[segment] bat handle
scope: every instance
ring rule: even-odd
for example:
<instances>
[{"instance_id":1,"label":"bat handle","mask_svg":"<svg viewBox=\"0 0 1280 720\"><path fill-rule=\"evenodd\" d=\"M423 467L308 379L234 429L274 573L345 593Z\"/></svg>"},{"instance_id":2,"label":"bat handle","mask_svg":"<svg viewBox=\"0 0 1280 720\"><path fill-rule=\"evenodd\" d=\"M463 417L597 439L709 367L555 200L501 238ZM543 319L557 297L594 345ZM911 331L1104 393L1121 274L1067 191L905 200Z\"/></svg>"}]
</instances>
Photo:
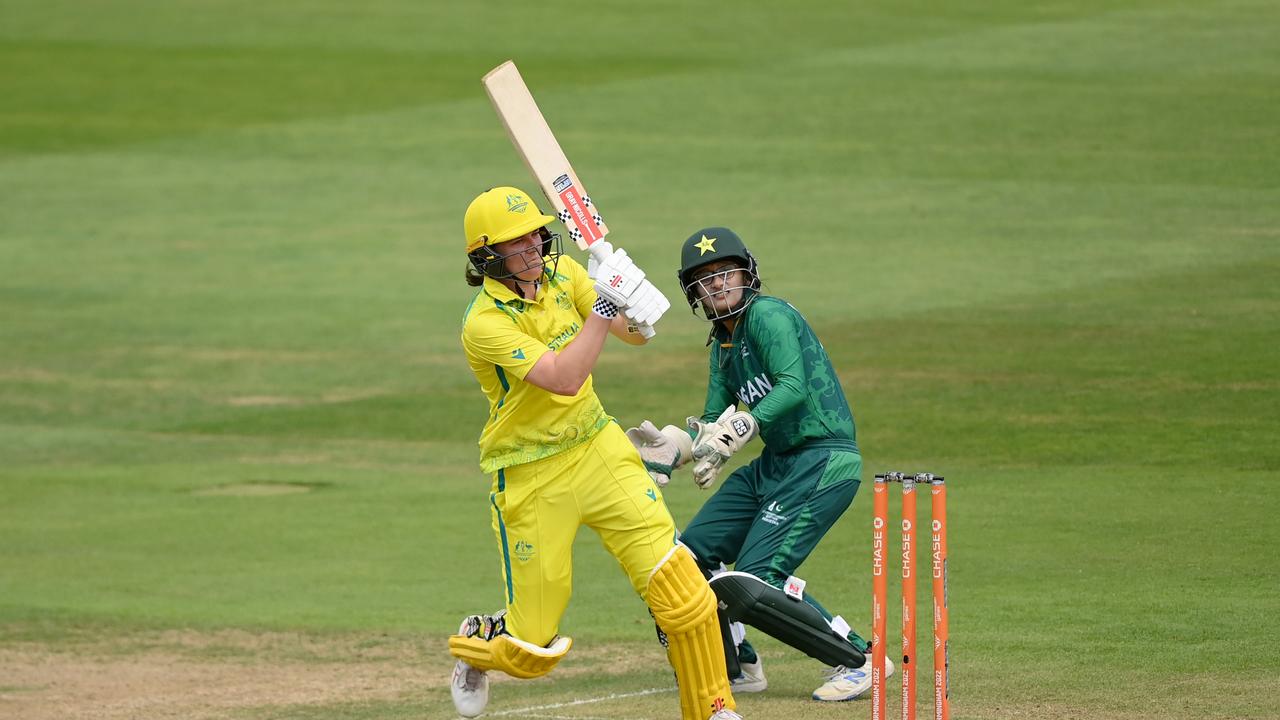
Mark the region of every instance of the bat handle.
<instances>
[{"instance_id":1,"label":"bat handle","mask_svg":"<svg viewBox=\"0 0 1280 720\"><path fill-rule=\"evenodd\" d=\"M657 332L651 324L638 324L637 327L641 335L646 339L652 339Z\"/></svg>"},{"instance_id":2,"label":"bat handle","mask_svg":"<svg viewBox=\"0 0 1280 720\"><path fill-rule=\"evenodd\" d=\"M613 249L611 244L603 241L597 241L588 247L588 252L597 263L603 263L612 253Z\"/></svg>"}]
</instances>

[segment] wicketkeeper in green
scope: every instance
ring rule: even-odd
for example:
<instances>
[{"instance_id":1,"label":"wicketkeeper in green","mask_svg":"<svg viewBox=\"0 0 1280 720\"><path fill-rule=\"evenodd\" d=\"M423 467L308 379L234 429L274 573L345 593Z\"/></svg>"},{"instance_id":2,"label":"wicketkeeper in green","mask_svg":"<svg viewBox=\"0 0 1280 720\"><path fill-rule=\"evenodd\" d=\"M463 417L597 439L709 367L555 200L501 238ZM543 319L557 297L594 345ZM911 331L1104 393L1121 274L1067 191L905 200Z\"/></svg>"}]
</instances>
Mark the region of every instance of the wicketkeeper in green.
<instances>
[{"instance_id":1,"label":"wicketkeeper in green","mask_svg":"<svg viewBox=\"0 0 1280 720\"><path fill-rule=\"evenodd\" d=\"M852 413L826 351L805 318L789 302L761 293L757 262L739 237L726 227L710 227L694 233L683 243L679 280L691 308L711 322L709 383L703 414L688 419L689 431L670 424L660 429L648 420L627 432L657 484L666 485L673 470L691 462L695 484L710 489L727 460L758 434L766 446L758 457L729 475L681 533L681 540L695 555L722 605L726 658L734 692L761 692L767 685L759 656L746 639L742 624L750 625L826 663L825 680L811 696L818 701L848 701L865 693L871 684L866 641L809 594L795 572L854 499L860 484L861 460Z\"/></svg>"}]
</instances>

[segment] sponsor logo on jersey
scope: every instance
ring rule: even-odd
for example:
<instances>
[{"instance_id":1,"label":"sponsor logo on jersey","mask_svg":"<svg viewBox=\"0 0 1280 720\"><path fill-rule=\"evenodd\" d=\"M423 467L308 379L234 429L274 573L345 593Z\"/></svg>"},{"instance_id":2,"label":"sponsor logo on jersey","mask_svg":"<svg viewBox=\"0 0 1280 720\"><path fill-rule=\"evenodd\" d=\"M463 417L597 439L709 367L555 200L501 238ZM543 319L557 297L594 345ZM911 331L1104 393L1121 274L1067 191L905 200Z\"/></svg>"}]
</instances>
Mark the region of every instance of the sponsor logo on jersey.
<instances>
[{"instance_id":1,"label":"sponsor logo on jersey","mask_svg":"<svg viewBox=\"0 0 1280 720\"><path fill-rule=\"evenodd\" d=\"M512 359L526 359L522 349L517 349L512 352Z\"/></svg>"},{"instance_id":2,"label":"sponsor logo on jersey","mask_svg":"<svg viewBox=\"0 0 1280 720\"><path fill-rule=\"evenodd\" d=\"M788 516L782 514L783 505L775 501L769 504L761 514L761 518L763 522L776 526L788 520Z\"/></svg>"}]
</instances>

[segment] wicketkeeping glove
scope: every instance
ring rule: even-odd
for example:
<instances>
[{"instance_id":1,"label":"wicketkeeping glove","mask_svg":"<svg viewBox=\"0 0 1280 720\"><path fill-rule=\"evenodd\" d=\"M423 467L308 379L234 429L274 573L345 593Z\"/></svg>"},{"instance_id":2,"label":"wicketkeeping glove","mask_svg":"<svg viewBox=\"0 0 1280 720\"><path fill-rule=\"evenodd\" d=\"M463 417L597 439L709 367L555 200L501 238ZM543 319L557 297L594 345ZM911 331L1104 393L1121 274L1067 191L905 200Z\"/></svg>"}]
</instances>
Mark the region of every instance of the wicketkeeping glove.
<instances>
[{"instance_id":1,"label":"wicketkeeping glove","mask_svg":"<svg viewBox=\"0 0 1280 720\"><path fill-rule=\"evenodd\" d=\"M693 469L694 482L701 488L706 488L713 484L726 461L758 433L758 423L749 412L736 410L735 405L730 405L714 422L705 423L694 417L689 417L687 421L690 428L696 430L697 434L693 441L692 454L696 462Z\"/></svg>"},{"instance_id":2,"label":"wicketkeeping glove","mask_svg":"<svg viewBox=\"0 0 1280 720\"><path fill-rule=\"evenodd\" d=\"M650 421L646 420L638 427L628 428L626 434L638 451L644 464L650 475L659 487L665 487L668 483L672 472L692 459L692 438L683 430L673 425L668 425L660 430Z\"/></svg>"}]
</instances>

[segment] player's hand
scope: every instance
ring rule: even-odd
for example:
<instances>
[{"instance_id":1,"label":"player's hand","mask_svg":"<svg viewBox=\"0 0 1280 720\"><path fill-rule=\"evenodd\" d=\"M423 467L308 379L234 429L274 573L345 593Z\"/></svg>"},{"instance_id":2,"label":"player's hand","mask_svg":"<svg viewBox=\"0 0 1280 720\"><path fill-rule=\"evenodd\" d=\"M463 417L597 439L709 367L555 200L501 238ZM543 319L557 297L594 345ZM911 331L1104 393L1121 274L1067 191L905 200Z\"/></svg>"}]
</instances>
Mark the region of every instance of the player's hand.
<instances>
[{"instance_id":1,"label":"player's hand","mask_svg":"<svg viewBox=\"0 0 1280 720\"><path fill-rule=\"evenodd\" d=\"M630 306L630 300L645 280L645 273L633 262L624 249L618 249L606 255L602 251L598 253L593 245L592 256L598 260L595 279L595 286L598 296L624 309Z\"/></svg>"},{"instance_id":2,"label":"player's hand","mask_svg":"<svg viewBox=\"0 0 1280 720\"><path fill-rule=\"evenodd\" d=\"M598 276L598 270L601 262L598 258L606 258L614 253L614 247L607 241L602 240L591 246L588 259L587 272L590 279L595 280Z\"/></svg>"},{"instance_id":3,"label":"player's hand","mask_svg":"<svg viewBox=\"0 0 1280 720\"><path fill-rule=\"evenodd\" d=\"M627 306L623 307L623 314L630 320L638 325L652 327L670 307L670 301L646 278L632 295Z\"/></svg>"},{"instance_id":4,"label":"player's hand","mask_svg":"<svg viewBox=\"0 0 1280 720\"><path fill-rule=\"evenodd\" d=\"M595 261L595 286L598 296L618 306L630 320L639 325L652 326L670 306L670 302L645 276L644 272L636 265L623 249L612 250L608 243L598 243L591 248L591 259Z\"/></svg>"},{"instance_id":5,"label":"player's hand","mask_svg":"<svg viewBox=\"0 0 1280 720\"><path fill-rule=\"evenodd\" d=\"M626 434L638 451L650 476L659 487L665 487L668 483L673 470L685 464L691 459L693 442L688 433L673 425L667 425L661 431L650 421L644 420L639 427L628 428Z\"/></svg>"},{"instance_id":6,"label":"player's hand","mask_svg":"<svg viewBox=\"0 0 1280 720\"><path fill-rule=\"evenodd\" d=\"M598 296L617 306L630 321L637 326L644 337L649 338L654 335L653 326L670 307L670 302L645 276L644 272L635 264L623 249L616 249L606 241L600 241L589 247L588 275L595 281L595 287Z\"/></svg>"},{"instance_id":7,"label":"player's hand","mask_svg":"<svg viewBox=\"0 0 1280 720\"><path fill-rule=\"evenodd\" d=\"M706 488L713 484L726 461L758 433L758 423L749 412L736 410L735 405L729 405L714 422L705 423L691 416L687 421L690 428L696 430L697 434L693 441L692 454L696 462L693 469L694 481L701 488Z\"/></svg>"}]
</instances>

